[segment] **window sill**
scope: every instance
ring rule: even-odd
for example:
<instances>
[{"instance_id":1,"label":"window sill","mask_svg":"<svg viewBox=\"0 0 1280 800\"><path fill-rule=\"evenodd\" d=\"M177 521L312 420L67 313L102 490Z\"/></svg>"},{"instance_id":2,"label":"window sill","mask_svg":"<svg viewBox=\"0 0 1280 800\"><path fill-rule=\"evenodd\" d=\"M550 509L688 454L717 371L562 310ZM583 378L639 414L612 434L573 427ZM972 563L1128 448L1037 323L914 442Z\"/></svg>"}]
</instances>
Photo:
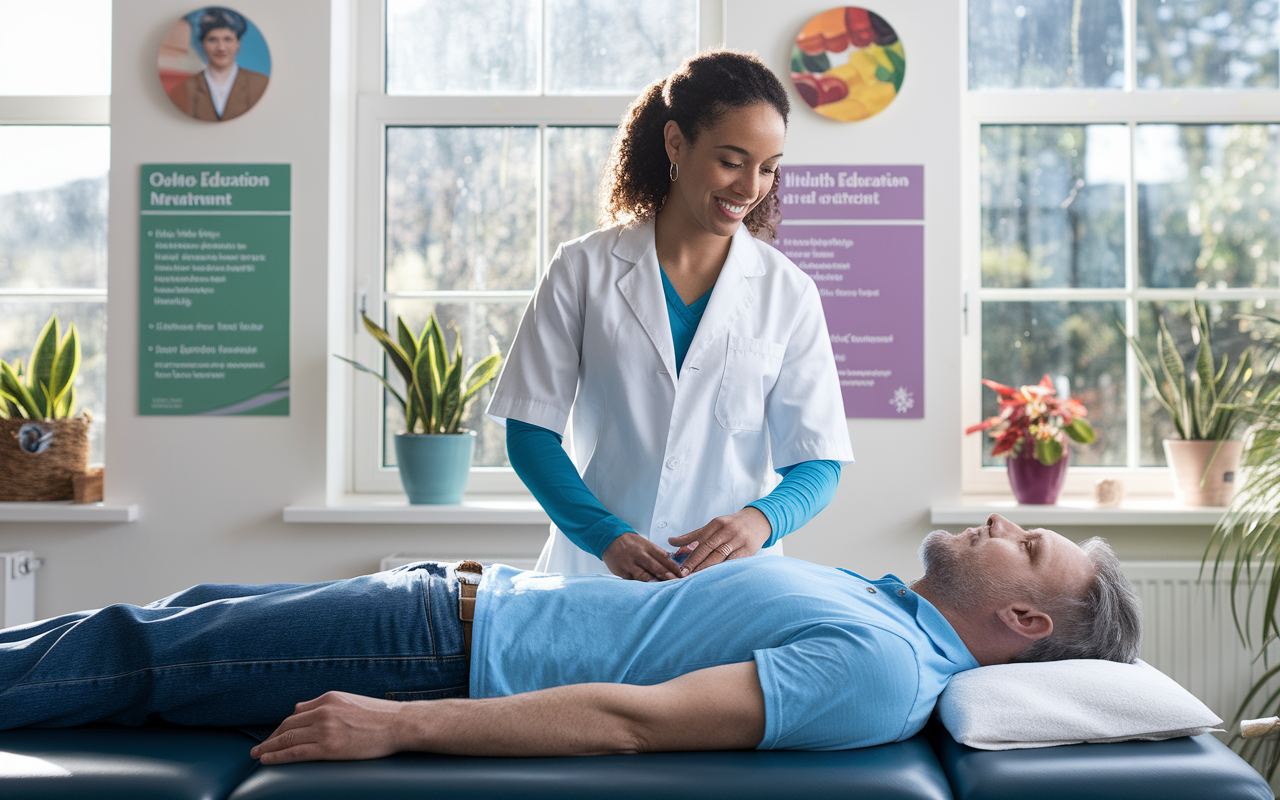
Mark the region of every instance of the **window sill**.
<instances>
[{"instance_id":1,"label":"window sill","mask_svg":"<svg viewBox=\"0 0 1280 800\"><path fill-rule=\"evenodd\" d=\"M139 510L137 504L121 505L109 505L102 503L74 504L69 501L60 502L0 502L0 522L111 523L130 523L138 520Z\"/></svg>"},{"instance_id":2,"label":"window sill","mask_svg":"<svg viewBox=\"0 0 1280 800\"><path fill-rule=\"evenodd\" d=\"M410 505L404 495L362 495L345 495L336 503L315 506L293 505L285 508L283 514L285 523L398 524L438 524L547 525L551 520L537 502L527 495L466 495L462 503L454 505Z\"/></svg>"},{"instance_id":3,"label":"window sill","mask_svg":"<svg viewBox=\"0 0 1280 800\"><path fill-rule=\"evenodd\" d=\"M1121 506L1112 508L1098 507L1091 497L1064 497L1055 505L1020 505L1007 496L964 496L959 504L935 505L930 510L931 524L976 525L988 513L999 513L1018 525L1123 526L1214 526L1226 510L1222 507L1184 507L1168 496L1128 497Z\"/></svg>"}]
</instances>

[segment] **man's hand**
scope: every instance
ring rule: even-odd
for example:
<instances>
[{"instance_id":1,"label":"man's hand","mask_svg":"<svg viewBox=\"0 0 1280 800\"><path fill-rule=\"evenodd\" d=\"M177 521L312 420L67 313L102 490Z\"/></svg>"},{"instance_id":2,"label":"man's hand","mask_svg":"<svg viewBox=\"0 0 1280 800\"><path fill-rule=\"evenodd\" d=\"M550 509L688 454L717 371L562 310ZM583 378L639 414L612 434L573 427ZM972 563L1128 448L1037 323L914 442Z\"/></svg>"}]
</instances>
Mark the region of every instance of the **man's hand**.
<instances>
[{"instance_id":1,"label":"man's hand","mask_svg":"<svg viewBox=\"0 0 1280 800\"><path fill-rule=\"evenodd\" d=\"M619 536L607 547L602 556L603 561L613 574L623 578L642 581L675 579L680 575L679 568L664 549L636 533L628 532ZM766 524L766 539L768 534Z\"/></svg>"},{"instance_id":2,"label":"man's hand","mask_svg":"<svg viewBox=\"0 0 1280 800\"><path fill-rule=\"evenodd\" d=\"M297 704L294 713L283 721L269 738L251 750L251 755L267 765L316 760L352 760L378 758L398 752L403 747L397 738L397 716L407 705L403 703L338 692L329 692L313 700Z\"/></svg>"},{"instance_id":3,"label":"man's hand","mask_svg":"<svg viewBox=\"0 0 1280 800\"><path fill-rule=\"evenodd\" d=\"M716 518L698 530L679 536L670 538L668 542L681 548L676 552L690 552L681 569L681 575L688 575L727 560L747 557L755 554L769 538L772 532L770 524L763 513L752 505L737 513Z\"/></svg>"}]
</instances>

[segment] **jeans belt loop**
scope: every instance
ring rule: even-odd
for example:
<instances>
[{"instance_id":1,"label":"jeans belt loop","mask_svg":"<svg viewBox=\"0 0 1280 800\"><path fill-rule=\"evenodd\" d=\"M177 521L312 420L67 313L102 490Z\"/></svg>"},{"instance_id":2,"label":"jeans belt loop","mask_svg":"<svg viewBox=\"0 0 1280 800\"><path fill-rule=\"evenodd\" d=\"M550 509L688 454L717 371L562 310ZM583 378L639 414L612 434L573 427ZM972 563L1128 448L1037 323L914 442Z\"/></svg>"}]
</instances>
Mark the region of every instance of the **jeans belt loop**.
<instances>
[{"instance_id":1,"label":"jeans belt loop","mask_svg":"<svg viewBox=\"0 0 1280 800\"><path fill-rule=\"evenodd\" d=\"M476 596L483 571L483 567L479 562L464 560L459 563L455 570L455 574L459 582L459 597L458 616L462 624L464 643L464 651L469 664L471 652L472 630L475 613Z\"/></svg>"}]
</instances>

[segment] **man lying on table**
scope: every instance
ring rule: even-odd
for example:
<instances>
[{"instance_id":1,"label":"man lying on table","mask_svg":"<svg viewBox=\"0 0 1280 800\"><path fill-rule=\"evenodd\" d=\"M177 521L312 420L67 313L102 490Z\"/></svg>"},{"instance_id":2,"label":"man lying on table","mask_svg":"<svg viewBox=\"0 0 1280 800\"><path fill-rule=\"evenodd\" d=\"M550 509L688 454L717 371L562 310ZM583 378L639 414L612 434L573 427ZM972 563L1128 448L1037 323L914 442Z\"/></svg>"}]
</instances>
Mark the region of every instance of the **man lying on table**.
<instances>
[{"instance_id":1,"label":"man lying on table","mask_svg":"<svg viewBox=\"0 0 1280 800\"><path fill-rule=\"evenodd\" d=\"M250 587L205 584L144 607L117 605L0 631L0 728L74 725L97 721L139 724L156 718L189 725L280 724L251 754L266 764L321 759L365 759L407 750L478 755L538 756L723 749L845 749L906 739L921 729L951 675L973 667L1017 661L1093 658L1130 662L1137 656L1141 625L1137 599L1106 542L1094 538L1079 546L1049 530L1025 530L994 514L984 524L955 535L936 530L921 545L925 576L910 585L892 576L872 581L846 571L775 556L732 560L678 580L648 584L601 576L540 575L502 566L486 569L480 581L469 654L459 616L459 582L454 568L425 562L369 576L328 583Z\"/></svg>"}]
</instances>

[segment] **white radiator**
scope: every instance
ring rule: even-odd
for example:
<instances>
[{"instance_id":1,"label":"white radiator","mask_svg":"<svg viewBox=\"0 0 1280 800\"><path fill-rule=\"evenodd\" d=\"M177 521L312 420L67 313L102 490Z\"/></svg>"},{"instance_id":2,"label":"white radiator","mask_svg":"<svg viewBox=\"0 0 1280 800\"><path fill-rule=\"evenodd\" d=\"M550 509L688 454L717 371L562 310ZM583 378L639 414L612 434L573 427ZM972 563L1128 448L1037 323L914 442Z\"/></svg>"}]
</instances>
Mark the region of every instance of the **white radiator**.
<instances>
[{"instance_id":1,"label":"white radiator","mask_svg":"<svg viewBox=\"0 0 1280 800\"><path fill-rule=\"evenodd\" d=\"M35 571L43 563L29 551L0 553L0 627L8 627L35 621Z\"/></svg>"},{"instance_id":2,"label":"white radiator","mask_svg":"<svg viewBox=\"0 0 1280 800\"><path fill-rule=\"evenodd\" d=\"M1260 612L1265 602L1267 584L1260 585L1245 620L1247 589L1236 589L1242 625L1252 638L1253 650L1242 645L1232 616L1229 593L1230 572L1220 573L1217 584L1210 583L1211 567L1201 582L1199 562L1126 562L1121 567L1142 597L1144 629L1140 658L1164 672L1209 706L1231 731L1239 706L1253 682L1278 662L1280 650L1274 642L1268 649L1268 662L1254 658L1259 641ZM1262 699L1251 700L1248 716L1259 716Z\"/></svg>"}]
</instances>

